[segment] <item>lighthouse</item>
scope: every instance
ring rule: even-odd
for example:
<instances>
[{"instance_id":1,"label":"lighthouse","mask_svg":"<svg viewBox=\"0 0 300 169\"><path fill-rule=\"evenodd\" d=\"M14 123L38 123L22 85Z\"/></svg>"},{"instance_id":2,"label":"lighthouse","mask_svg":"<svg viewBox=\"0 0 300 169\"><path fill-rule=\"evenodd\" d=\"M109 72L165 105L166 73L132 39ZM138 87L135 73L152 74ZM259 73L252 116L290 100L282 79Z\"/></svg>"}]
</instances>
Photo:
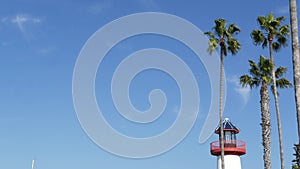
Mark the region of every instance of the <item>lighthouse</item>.
<instances>
[{"instance_id":1,"label":"lighthouse","mask_svg":"<svg viewBox=\"0 0 300 169\"><path fill-rule=\"evenodd\" d=\"M224 159L225 169L241 169L241 163L240 156L246 154L246 144L244 141L238 140L237 141L236 136L239 132L239 129L231 123L229 119L225 118L223 122L224 136ZM219 141L212 142L210 145L210 151L212 155L217 156L218 165L218 169L222 169L221 166L221 148L220 125L215 131L215 133L219 135Z\"/></svg>"}]
</instances>

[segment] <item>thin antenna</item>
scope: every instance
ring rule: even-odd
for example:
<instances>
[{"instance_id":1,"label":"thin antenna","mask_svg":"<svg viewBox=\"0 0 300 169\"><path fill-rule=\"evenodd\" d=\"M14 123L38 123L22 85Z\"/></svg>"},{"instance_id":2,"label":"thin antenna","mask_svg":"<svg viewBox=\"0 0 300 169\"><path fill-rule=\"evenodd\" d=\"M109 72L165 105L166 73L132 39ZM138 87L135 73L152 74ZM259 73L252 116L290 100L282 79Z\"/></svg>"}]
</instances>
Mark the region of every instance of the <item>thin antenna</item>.
<instances>
[{"instance_id":1,"label":"thin antenna","mask_svg":"<svg viewBox=\"0 0 300 169\"><path fill-rule=\"evenodd\" d=\"M32 160L32 169L34 169L34 162L36 161Z\"/></svg>"}]
</instances>

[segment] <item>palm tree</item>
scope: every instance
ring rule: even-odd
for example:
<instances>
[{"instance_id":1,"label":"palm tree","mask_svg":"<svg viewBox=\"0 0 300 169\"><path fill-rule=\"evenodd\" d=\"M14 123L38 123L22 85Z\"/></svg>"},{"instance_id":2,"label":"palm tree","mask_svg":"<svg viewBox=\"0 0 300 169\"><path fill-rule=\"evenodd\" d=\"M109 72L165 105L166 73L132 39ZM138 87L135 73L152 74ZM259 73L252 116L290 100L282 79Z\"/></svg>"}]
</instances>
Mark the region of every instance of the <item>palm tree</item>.
<instances>
[{"instance_id":1,"label":"palm tree","mask_svg":"<svg viewBox=\"0 0 300 169\"><path fill-rule=\"evenodd\" d=\"M257 65L253 60L249 60L250 67L249 71L251 75L244 75L240 77L240 82L243 87L248 86L252 89L255 87L261 86L260 90L260 94L261 100L260 99L261 113L261 117L262 123L261 121L262 131L262 142L264 149L264 153L263 157L264 161L264 169L271 169L271 161L270 152L271 154L270 145L271 142L270 137L271 128L270 119L270 103L269 99L268 86L271 86L271 88L274 88L272 76L273 65L270 59L266 59L265 57L261 56L259 61ZM286 71L286 67L280 67L275 70L275 75L277 79L275 83L277 87L283 88L290 87L291 83L285 78L282 78Z\"/></svg>"},{"instance_id":2,"label":"palm tree","mask_svg":"<svg viewBox=\"0 0 300 169\"><path fill-rule=\"evenodd\" d=\"M241 47L240 43L234 38L234 35L238 34L240 32L240 28L234 24L230 24L227 28L227 23L225 19L221 18L214 21L215 22L215 26L213 28L213 32L205 32L205 34L209 36L209 47L208 52L209 50L210 54L214 51L216 51L220 46L220 96L219 111L220 133L221 139L220 137L221 151L221 165L222 169L226 168L225 167L224 160L224 134L222 121L224 120L222 118L223 114L222 110L223 96L223 77L224 61L224 57L228 55L226 54L229 52L233 55L235 55Z\"/></svg>"},{"instance_id":3,"label":"palm tree","mask_svg":"<svg viewBox=\"0 0 300 169\"><path fill-rule=\"evenodd\" d=\"M289 34L289 26L287 25L281 25L285 18L282 16L276 18L272 15L274 14L269 14L266 16L259 16L257 19L260 27L259 31L258 29L252 31L251 36L255 45L261 45L263 49L264 48L268 46L269 48L270 60L272 65L272 76L274 88L273 91L274 91L274 95L276 111L277 123L279 139L280 154L281 164L281 169L284 169L284 153L282 139L282 135L281 122L279 106L277 90L276 84L276 80L274 67L273 48L276 52L277 51L282 47L286 47L287 45L287 38Z\"/></svg>"},{"instance_id":4,"label":"palm tree","mask_svg":"<svg viewBox=\"0 0 300 169\"><path fill-rule=\"evenodd\" d=\"M300 162L300 145L298 144L294 144L294 149L295 153L293 154L295 157L296 158L291 161L295 163L294 165L298 168L299 168Z\"/></svg>"},{"instance_id":5,"label":"palm tree","mask_svg":"<svg viewBox=\"0 0 300 169\"><path fill-rule=\"evenodd\" d=\"M297 8L296 4L296 0L290 0L290 23L291 27L292 47L292 55L293 65L294 85L295 97L297 117L298 131L298 136L299 140L298 144L300 144L300 62L299 49L298 30ZM300 168L300 163L298 163L298 168Z\"/></svg>"},{"instance_id":6,"label":"palm tree","mask_svg":"<svg viewBox=\"0 0 300 169\"><path fill-rule=\"evenodd\" d=\"M297 164L293 164L292 167L292 169L299 169Z\"/></svg>"}]
</instances>

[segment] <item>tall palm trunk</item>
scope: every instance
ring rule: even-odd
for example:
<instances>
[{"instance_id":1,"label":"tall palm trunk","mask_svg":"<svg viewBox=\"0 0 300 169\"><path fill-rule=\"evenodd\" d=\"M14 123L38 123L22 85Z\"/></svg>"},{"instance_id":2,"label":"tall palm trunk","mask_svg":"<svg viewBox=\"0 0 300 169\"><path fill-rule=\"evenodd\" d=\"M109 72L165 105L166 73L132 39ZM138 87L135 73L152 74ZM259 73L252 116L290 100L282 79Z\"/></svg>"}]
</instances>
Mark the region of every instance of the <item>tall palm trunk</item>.
<instances>
[{"instance_id":1,"label":"tall palm trunk","mask_svg":"<svg viewBox=\"0 0 300 169\"><path fill-rule=\"evenodd\" d=\"M298 134L299 142L297 143L300 143L300 64L299 49L298 30L297 10L296 4L296 0L290 0L290 23L291 27L292 43L293 69L294 81L295 98L296 106L297 118L298 130Z\"/></svg>"},{"instance_id":2,"label":"tall palm trunk","mask_svg":"<svg viewBox=\"0 0 300 169\"><path fill-rule=\"evenodd\" d=\"M272 38L273 39L272 36L270 40L269 38L269 45L270 59L272 66L272 71L273 89L273 93L275 101L276 114L277 120L277 124L279 140L280 155L281 165L281 169L284 169L284 151L282 138L282 134L281 121L279 105L277 89L276 82L275 69L275 67L273 55Z\"/></svg>"},{"instance_id":3,"label":"tall palm trunk","mask_svg":"<svg viewBox=\"0 0 300 169\"><path fill-rule=\"evenodd\" d=\"M270 121L270 113L269 109L270 109L269 101L269 97L267 85L265 82L262 82L262 85L260 90L261 102L260 100L261 108L261 116L262 124L261 122L262 132L262 142L264 149L264 153L263 157L264 163L264 169L271 169L271 156L270 158L271 151L270 146L271 142L270 137L271 128Z\"/></svg>"},{"instance_id":4,"label":"tall palm trunk","mask_svg":"<svg viewBox=\"0 0 300 169\"><path fill-rule=\"evenodd\" d=\"M224 137L223 120L222 104L223 102L223 74L224 64L224 60L223 49L221 49L225 46L221 46L220 64L220 95L219 112L220 128L220 136L221 152L221 169L225 169L224 156ZM223 37L222 39L224 40ZM222 44L222 41L221 42Z\"/></svg>"}]
</instances>

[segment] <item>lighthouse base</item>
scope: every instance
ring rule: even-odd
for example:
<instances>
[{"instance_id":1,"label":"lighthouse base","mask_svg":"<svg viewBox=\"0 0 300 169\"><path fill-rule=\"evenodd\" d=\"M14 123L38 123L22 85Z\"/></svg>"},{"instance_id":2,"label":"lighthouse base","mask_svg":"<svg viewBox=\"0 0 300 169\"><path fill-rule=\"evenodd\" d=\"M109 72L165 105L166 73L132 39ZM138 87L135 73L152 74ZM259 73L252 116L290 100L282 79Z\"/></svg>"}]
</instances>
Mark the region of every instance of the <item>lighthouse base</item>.
<instances>
[{"instance_id":1,"label":"lighthouse base","mask_svg":"<svg viewBox=\"0 0 300 169\"><path fill-rule=\"evenodd\" d=\"M225 169L241 169L241 161L239 156L235 155L225 155L224 158ZM221 164L221 156L218 156L218 169L222 169Z\"/></svg>"}]
</instances>

